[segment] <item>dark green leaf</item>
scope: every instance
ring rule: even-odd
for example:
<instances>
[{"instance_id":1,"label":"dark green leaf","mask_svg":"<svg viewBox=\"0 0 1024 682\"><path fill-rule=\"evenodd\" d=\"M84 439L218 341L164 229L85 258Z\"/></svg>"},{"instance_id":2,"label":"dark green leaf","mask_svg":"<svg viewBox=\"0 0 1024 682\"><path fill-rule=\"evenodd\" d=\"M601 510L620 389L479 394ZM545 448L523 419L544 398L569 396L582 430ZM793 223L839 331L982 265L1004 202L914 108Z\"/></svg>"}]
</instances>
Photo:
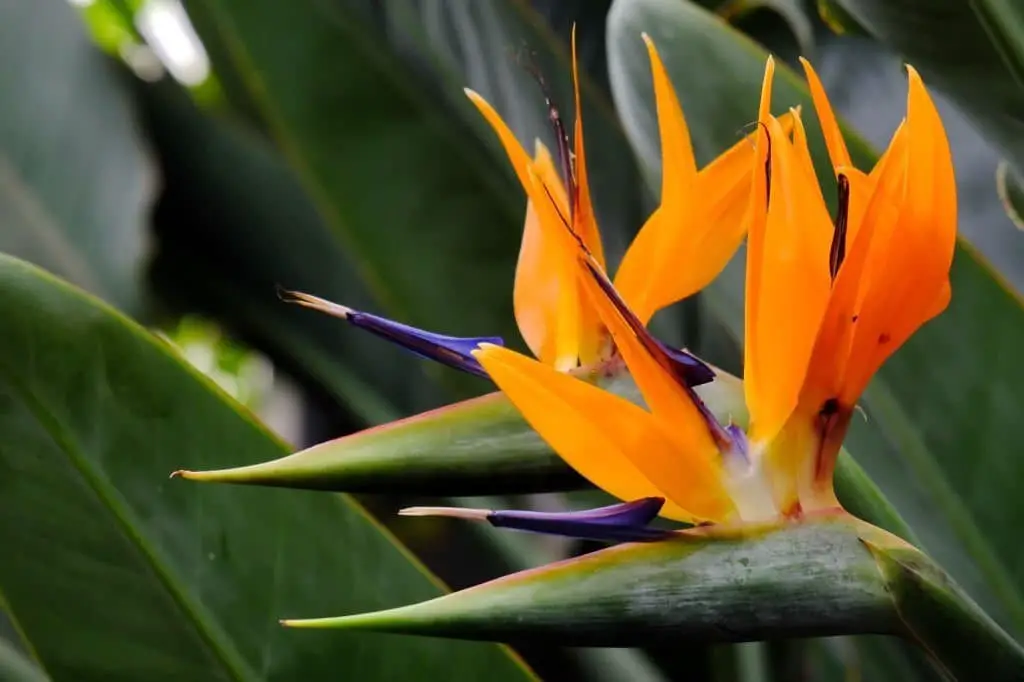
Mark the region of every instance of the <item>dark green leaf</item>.
<instances>
[{"instance_id":1,"label":"dark green leaf","mask_svg":"<svg viewBox=\"0 0 1024 682\"><path fill-rule=\"evenodd\" d=\"M298 175L328 227L323 238L333 245L331 253L346 252L351 273L364 282L382 312L411 324L450 334L498 334L516 340L510 295L499 298L494 293L510 291L524 208L522 196L505 165L472 131L480 118L456 86L451 93L452 102L439 97L431 84L408 69L366 23L366 16L350 3L327 3L303 0L285 5L271 1L212 0L186 3L205 42L223 48L211 50L215 70L230 91L231 73L246 90L233 99L247 98ZM344 265L338 257L332 267L313 274L323 280Z\"/></svg>"},{"instance_id":2,"label":"dark green leaf","mask_svg":"<svg viewBox=\"0 0 1024 682\"><path fill-rule=\"evenodd\" d=\"M159 157L165 188L154 217L161 246L152 271L158 293L185 311L197 309L228 324L230 328L273 355L275 361L313 384L324 388L334 400L348 408L361 422L381 422L432 401L414 391L424 363L336 319L281 302L276 292L277 286L312 291L359 308L373 305L351 262L334 239L296 178L264 140L226 121L203 115L176 84L167 80L154 84L138 84L137 91Z\"/></svg>"},{"instance_id":3,"label":"dark green leaf","mask_svg":"<svg viewBox=\"0 0 1024 682\"><path fill-rule=\"evenodd\" d=\"M0 258L0 316L6 321L0 358L0 467L2 479L0 543L6 550L0 566L0 589L9 611L48 672L57 680L260 680L331 679L341 674L360 679L528 678L528 674L505 651L493 646L464 647L361 637L307 637L279 629L276 620L283 616L375 607L434 596L440 589L349 497L195 485L167 480L167 472L181 465L214 466L243 456L257 461L281 455L286 448L222 397L211 383L186 366L167 347L113 311L22 262Z\"/></svg>"},{"instance_id":4,"label":"dark green leaf","mask_svg":"<svg viewBox=\"0 0 1024 682\"><path fill-rule=\"evenodd\" d=\"M9 66L0 72L0 95L3 101L0 123L0 249L21 256L60 275L125 309L136 310L141 302L139 287L142 262L147 249L144 229L156 181L137 128L136 116L114 64L93 45L74 9L64 2L6 2L0 10L0 61Z\"/></svg>"}]
</instances>

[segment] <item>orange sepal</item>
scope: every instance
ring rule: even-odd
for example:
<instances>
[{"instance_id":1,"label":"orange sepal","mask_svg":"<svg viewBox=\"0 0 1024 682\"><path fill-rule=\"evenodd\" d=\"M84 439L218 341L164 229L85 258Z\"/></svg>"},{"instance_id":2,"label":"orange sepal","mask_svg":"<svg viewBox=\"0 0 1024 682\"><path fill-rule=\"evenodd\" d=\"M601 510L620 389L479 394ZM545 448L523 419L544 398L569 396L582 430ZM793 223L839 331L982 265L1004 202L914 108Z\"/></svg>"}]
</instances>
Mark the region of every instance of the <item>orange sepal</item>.
<instances>
[{"instance_id":1,"label":"orange sepal","mask_svg":"<svg viewBox=\"0 0 1024 682\"><path fill-rule=\"evenodd\" d=\"M679 250L669 242L678 234L685 235L691 231L687 213L693 209L697 178L697 169L690 138L683 112L667 72L651 39L644 33L643 38L646 45L651 65L659 130L662 165L661 197L660 204L640 231L621 262L615 280L615 284L636 315L646 324L657 309L666 305L663 294L654 283L664 284L666 277L662 272L669 268L676 275L687 271L673 260Z\"/></svg>"},{"instance_id":2,"label":"orange sepal","mask_svg":"<svg viewBox=\"0 0 1024 682\"><path fill-rule=\"evenodd\" d=\"M574 88L575 114L574 131L574 163L576 194L573 210L574 230L583 241L596 261L604 268L605 264L602 242L593 209L591 200L586 162L582 116L582 99L580 93L580 82L576 54L575 25L572 30L571 44L572 56L572 73Z\"/></svg>"},{"instance_id":3,"label":"orange sepal","mask_svg":"<svg viewBox=\"0 0 1024 682\"><path fill-rule=\"evenodd\" d=\"M803 156L806 152L788 139L777 120L769 115L767 106L762 105L761 114L770 142L764 153L770 152L770 196L765 214L755 218L748 244L747 331L744 379L746 397L751 416L751 441L769 442L781 429L796 406L820 323L828 301L831 281L828 265L832 231L832 223L815 178L810 176ZM755 207L765 200L754 195ZM766 84L765 97L770 93L770 84Z\"/></svg>"},{"instance_id":4,"label":"orange sepal","mask_svg":"<svg viewBox=\"0 0 1024 682\"><path fill-rule=\"evenodd\" d=\"M622 500L631 500L651 496L665 497L667 501L660 515L680 521L720 520L707 511L717 512L723 505L705 503L709 493L696 488L693 477L677 464L678 453L675 443L665 432L652 414L620 397L505 348L484 344L474 354L491 377L523 415L526 420L565 461L593 484Z\"/></svg>"},{"instance_id":5,"label":"orange sepal","mask_svg":"<svg viewBox=\"0 0 1024 682\"><path fill-rule=\"evenodd\" d=\"M852 162L840 128L823 86L812 66L805 58L799 57L805 73L814 106L822 131L833 167L853 166Z\"/></svg>"},{"instance_id":6,"label":"orange sepal","mask_svg":"<svg viewBox=\"0 0 1024 682\"><path fill-rule=\"evenodd\" d=\"M946 308L950 297L949 274L956 243L957 213L955 178L948 141L940 117L917 72L908 65L909 87L907 116L902 132L905 137L903 163L887 163L880 174L865 216L866 223L875 210L886 211L892 218L876 228L865 270L866 288L861 295L857 323L840 397L845 402L855 402L882 363L922 325Z\"/></svg>"},{"instance_id":7,"label":"orange sepal","mask_svg":"<svg viewBox=\"0 0 1024 682\"><path fill-rule=\"evenodd\" d=\"M582 116L582 99L580 95L580 82L576 55L575 26L573 26L571 42L575 108L574 139L574 164L575 182L572 217L572 231L580 238L601 268L605 267L602 242L591 200L586 162ZM580 297L578 351L580 363L585 366L591 365L603 359L607 346L605 332L596 315ZM575 264L570 255L565 267L571 271L575 271Z\"/></svg>"},{"instance_id":8,"label":"orange sepal","mask_svg":"<svg viewBox=\"0 0 1024 682\"><path fill-rule=\"evenodd\" d=\"M538 359L549 364L555 364L556 358L555 340L559 324L557 319L560 290L563 281L561 249L551 248L550 240L546 236L532 201L528 201L524 229L516 271L513 295L514 313L520 331L527 345ZM556 201L568 209L567 197L550 154L546 147L538 140L533 163L533 167L538 176L550 187Z\"/></svg>"}]
</instances>

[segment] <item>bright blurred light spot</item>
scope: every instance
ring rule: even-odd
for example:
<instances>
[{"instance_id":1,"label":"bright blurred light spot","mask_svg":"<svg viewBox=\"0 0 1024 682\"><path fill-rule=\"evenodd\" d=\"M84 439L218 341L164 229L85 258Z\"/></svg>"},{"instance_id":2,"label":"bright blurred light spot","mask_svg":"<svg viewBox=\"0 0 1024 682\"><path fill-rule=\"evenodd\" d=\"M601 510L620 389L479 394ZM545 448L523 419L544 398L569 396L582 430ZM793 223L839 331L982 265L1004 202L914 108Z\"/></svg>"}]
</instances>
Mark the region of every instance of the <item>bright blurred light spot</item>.
<instances>
[{"instance_id":1,"label":"bright blurred light spot","mask_svg":"<svg viewBox=\"0 0 1024 682\"><path fill-rule=\"evenodd\" d=\"M244 404L255 409L269 396L275 382L273 367L267 359L224 337L217 325L200 318L185 317L168 333L162 335L177 348L183 357L191 364L218 384L229 394Z\"/></svg>"},{"instance_id":2,"label":"bright blurred light spot","mask_svg":"<svg viewBox=\"0 0 1024 682\"><path fill-rule=\"evenodd\" d=\"M94 0L68 0L69 4L73 6L80 7L86 7L93 4Z\"/></svg>"},{"instance_id":3,"label":"bright blurred light spot","mask_svg":"<svg viewBox=\"0 0 1024 682\"><path fill-rule=\"evenodd\" d=\"M210 68L209 59L190 22L180 1L176 0L148 0L137 12L135 19L138 29L150 47L167 69L176 79L186 85L197 85L207 78Z\"/></svg>"},{"instance_id":4,"label":"bright blurred light spot","mask_svg":"<svg viewBox=\"0 0 1024 682\"><path fill-rule=\"evenodd\" d=\"M163 77L165 70L160 60L148 46L125 41L120 46L118 51L121 57L132 69L139 78L153 83Z\"/></svg>"}]
</instances>

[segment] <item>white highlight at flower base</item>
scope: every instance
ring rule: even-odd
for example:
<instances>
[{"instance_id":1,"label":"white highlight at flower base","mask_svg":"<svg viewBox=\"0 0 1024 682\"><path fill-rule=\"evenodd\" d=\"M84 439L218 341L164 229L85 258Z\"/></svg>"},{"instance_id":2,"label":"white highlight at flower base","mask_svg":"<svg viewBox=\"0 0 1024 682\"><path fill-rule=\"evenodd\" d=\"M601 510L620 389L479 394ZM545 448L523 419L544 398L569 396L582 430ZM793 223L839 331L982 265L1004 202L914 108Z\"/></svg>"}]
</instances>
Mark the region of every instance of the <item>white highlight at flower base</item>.
<instances>
[{"instance_id":1,"label":"white highlight at flower base","mask_svg":"<svg viewBox=\"0 0 1024 682\"><path fill-rule=\"evenodd\" d=\"M179 0L148 0L138 11L135 18L136 26L150 47L174 78L186 85L197 85L206 79L210 70L209 59Z\"/></svg>"}]
</instances>

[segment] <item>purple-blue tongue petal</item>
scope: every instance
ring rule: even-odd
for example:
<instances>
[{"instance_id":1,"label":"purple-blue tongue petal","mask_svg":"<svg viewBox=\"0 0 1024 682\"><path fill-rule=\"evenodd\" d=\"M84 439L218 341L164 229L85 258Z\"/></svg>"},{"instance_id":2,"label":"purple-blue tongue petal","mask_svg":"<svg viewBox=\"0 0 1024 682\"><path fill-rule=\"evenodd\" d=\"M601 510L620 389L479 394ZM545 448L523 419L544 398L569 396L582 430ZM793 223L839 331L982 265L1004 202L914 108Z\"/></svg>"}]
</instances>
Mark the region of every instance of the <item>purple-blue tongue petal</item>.
<instances>
[{"instance_id":1,"label":"purple-blue tongue petal","mask_svg":"<svg viewBox=\"0 0 1024 682\"><path fill-rule=\"evenodd\" d=\"M715 373L708 365L686 351L673 348L668 346L659 340L654 339L663 350L668 359L673 366L678 376L684 376L690 387L700 386L714 381Z\"/></svg>"},{"instance_id":2,"label":"purple-blue tongue petal","mask_svg":"<svg viewBox=\"0 0 1024 682\"><path fill-rule=\"evenodd\" d=\"M486 378L486 372L471 353L481 343L489 343L500 346L504 345L502 338L493 336L481 337L455 337L429 332L372 314L352 309L302 292L282 291L281 295L284 300L317 310L345 320L351 324L398 345L421 357L439 362L453 368Z\"/></svg>"},{"instance_id":3,"label":"purple-blue tongue petal","mask_svg":"<svg viewBox=\"0 0 1024 682\"><path fill-rule=\"evenodd\" d=\"M621 297L601 268L588 255L588 260L584 261L591 275L624 320L652 357L675 376L677 380L689 389L713 381L715 377L713 370L700 360L685 351L673 349L653 337Z\"/></svg>"},{"instance_id":4,"label":"purple-blue tongue petal","mask_svg":"<svg viewBox=\"0 0 1024 682\"><path fill-rule=\"evenodd\" d=\"M487 510L438 507L419 507L402 510L400 514L410 516L446 516L476 520L485 520L496 527L546 534L601 541L624 542L647 542L665 539L672 535L673 531L648 527L649 523L658 515L664 503L664 498L650 497L589 510L570 512L543 512L508 510L493 511Z\"/></svg>"}]
</instances>

